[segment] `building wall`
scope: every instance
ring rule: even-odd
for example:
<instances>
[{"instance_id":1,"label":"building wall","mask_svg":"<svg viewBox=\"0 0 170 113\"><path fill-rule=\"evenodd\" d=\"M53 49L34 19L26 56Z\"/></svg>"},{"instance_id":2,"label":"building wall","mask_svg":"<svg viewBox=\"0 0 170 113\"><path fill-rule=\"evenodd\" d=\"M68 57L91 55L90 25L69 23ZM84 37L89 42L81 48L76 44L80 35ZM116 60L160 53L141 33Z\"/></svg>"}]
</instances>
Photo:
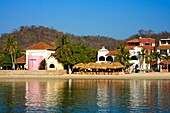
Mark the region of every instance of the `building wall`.
<instances>
[{"instance_id":1,"label":"building wall","mask_svg":"<svg viewBox=\"0 0 170 113\"><path fill-rule=\"evenodd\" d=\"M43 56L30 56L29 54L28 59L28 69L31 70L39 70L39 68L40 64L43 59Z\"/></svg>"},{"instance_id":2,"label":"building wall","mask_svg":"<svg viewBox=\"0 0 170 113\"><path fill-rule=\"evenodd\" d=\"M58 63L57 59L56 59L52 56L50 57L46 60L47 62L47 70L64 70L64 68L62 64L60 63ZM53 66L54 66L54 67L53 68Z\"/></svg>"},{"instance_id":3,"label":"building wall","mask_svg":"<svg viewBox=\"0 0 170 113\"><path fill-rule=\"evenodd\" d=\"M26 50L26 61L25 68L30 70L31 69L36 70L32 68L33 67L29 68L29 63L28 65L29 61L29 59L32 55L32 57L37 57L35 56L39 57L38 60L41 56L43 61L44 58L46 60L51 54L55 52L56 51L46 50ZM35 65L40 65L38 63L40 62L34 62L38 64ZM36 67L36 69L37 69L37 68Z\"/></svg>"},{"instance_id":4,"label":"building wall","mask_svg":"<svg viewBox=\"0 0 170 113\"><path fill-rule=\"evenodd\" d=\"M107 57L106 54L110 53L109 52L108 50L103 47L101 47L103 48L98 51L97 59L97 62L105 62ZM99 61L99 59L102 55L105 59L105 61Z\"/></svg>"}]
</instances>

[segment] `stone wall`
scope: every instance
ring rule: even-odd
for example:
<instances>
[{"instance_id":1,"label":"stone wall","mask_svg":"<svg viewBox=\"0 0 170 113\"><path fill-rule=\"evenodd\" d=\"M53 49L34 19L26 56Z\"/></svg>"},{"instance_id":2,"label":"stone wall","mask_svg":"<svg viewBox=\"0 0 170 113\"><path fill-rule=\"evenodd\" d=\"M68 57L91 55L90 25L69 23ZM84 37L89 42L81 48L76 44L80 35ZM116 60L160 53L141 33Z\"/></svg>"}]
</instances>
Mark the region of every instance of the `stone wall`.
<instances>
[{"instance_id":1,"label":"stone wall","mask_svg":"<svg viewBox=\"0 0 170 113\"><path fill-rule=\"evenodd\" d=\"M66 70L0 70L0 75L61 75L66 74Z\"/></svg>"}]
</instances>

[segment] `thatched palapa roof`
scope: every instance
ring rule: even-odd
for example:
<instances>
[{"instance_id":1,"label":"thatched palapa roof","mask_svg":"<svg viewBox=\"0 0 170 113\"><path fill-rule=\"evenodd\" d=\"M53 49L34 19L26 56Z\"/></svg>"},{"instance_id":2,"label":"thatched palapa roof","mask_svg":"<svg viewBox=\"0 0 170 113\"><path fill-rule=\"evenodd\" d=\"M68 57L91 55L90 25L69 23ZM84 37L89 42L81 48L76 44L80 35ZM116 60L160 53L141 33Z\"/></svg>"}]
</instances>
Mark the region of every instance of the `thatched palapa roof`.
<instances>
[{"instance_id":1,"label":"thatched palapa roof","mask_svg":"<svg viewBox=\"0 0 170 113\"><path fill-rule=\"evenodd\" d=\"M110 62L95 63L97 62L91 62L87 64L80 63L73 66L73 68L78 68L87 69L91 68L92 69L112 69L125 68L125 66L118 62L108 63Z\"/></svg>"}]
</instances>

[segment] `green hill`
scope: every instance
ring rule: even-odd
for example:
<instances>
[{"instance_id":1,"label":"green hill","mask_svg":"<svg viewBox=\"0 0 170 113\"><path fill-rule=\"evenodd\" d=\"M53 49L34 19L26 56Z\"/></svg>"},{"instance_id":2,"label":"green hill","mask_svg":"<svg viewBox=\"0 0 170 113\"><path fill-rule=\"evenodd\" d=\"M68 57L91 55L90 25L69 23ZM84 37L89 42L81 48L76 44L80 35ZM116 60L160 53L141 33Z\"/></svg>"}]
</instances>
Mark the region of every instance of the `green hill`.
<instances>
[{"instance_id":1,"label":"green hill","mask_svg":"<svg viewBox=\"0 0 170 113\"><path fill-rule=\"evenodd\" d=\"M4 40L6 40L11 34L17 42L18 46L23 49L27 48L29 46L38 42L42 41L50 45L55 46L54 43L54 42L57 38L58 40L60 36L64 34L64 33L54 29L42 26L37 26L34 25L30 26L21 26L19 29L15 30L11 33L6 34L2 34L0 38L0 49L2 49L2 45L4 44ZM117 40L113 38L109 37L99 36L76 36L72 34L66 33L68 36L71 43L77 43L86 45L91 48L94 48L99 49L103 46L105 46L107 49L112 50L116 49L117 46L121 44L125 44L126 41L139 37L139 34L135 34L124 40ZM156 39L157 43L160 38L166 38L170 37L170 33L168 32L160 32L162 33L155 34L153 33L149 35L147 33L143 33L142 36L143 37L149 37L149 36Z\"/></svg>"}]
</instances>

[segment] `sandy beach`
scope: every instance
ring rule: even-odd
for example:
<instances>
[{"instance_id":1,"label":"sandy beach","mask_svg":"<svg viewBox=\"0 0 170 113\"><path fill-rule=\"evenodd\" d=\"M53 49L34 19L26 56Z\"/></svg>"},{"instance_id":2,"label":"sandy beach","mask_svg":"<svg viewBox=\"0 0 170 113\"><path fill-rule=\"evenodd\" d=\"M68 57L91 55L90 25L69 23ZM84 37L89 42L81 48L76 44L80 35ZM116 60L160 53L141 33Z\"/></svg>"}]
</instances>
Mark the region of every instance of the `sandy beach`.
<instances>
[{"instance_id":1,"label":"sandy beach","mask_svg":"<svg viewBox=\"0 0 170 113\"><path fill-rule=\"evenodd\" d=\"M102 80L113 79L170 79L170 73L150 72L152 73L134 73L130 74L116 75L84 75L66 74L62 74L57 72L37 71L18 71L14 70L12 71L0 71L0 79L98 79Z\"/></svg>"}]
</instances>

